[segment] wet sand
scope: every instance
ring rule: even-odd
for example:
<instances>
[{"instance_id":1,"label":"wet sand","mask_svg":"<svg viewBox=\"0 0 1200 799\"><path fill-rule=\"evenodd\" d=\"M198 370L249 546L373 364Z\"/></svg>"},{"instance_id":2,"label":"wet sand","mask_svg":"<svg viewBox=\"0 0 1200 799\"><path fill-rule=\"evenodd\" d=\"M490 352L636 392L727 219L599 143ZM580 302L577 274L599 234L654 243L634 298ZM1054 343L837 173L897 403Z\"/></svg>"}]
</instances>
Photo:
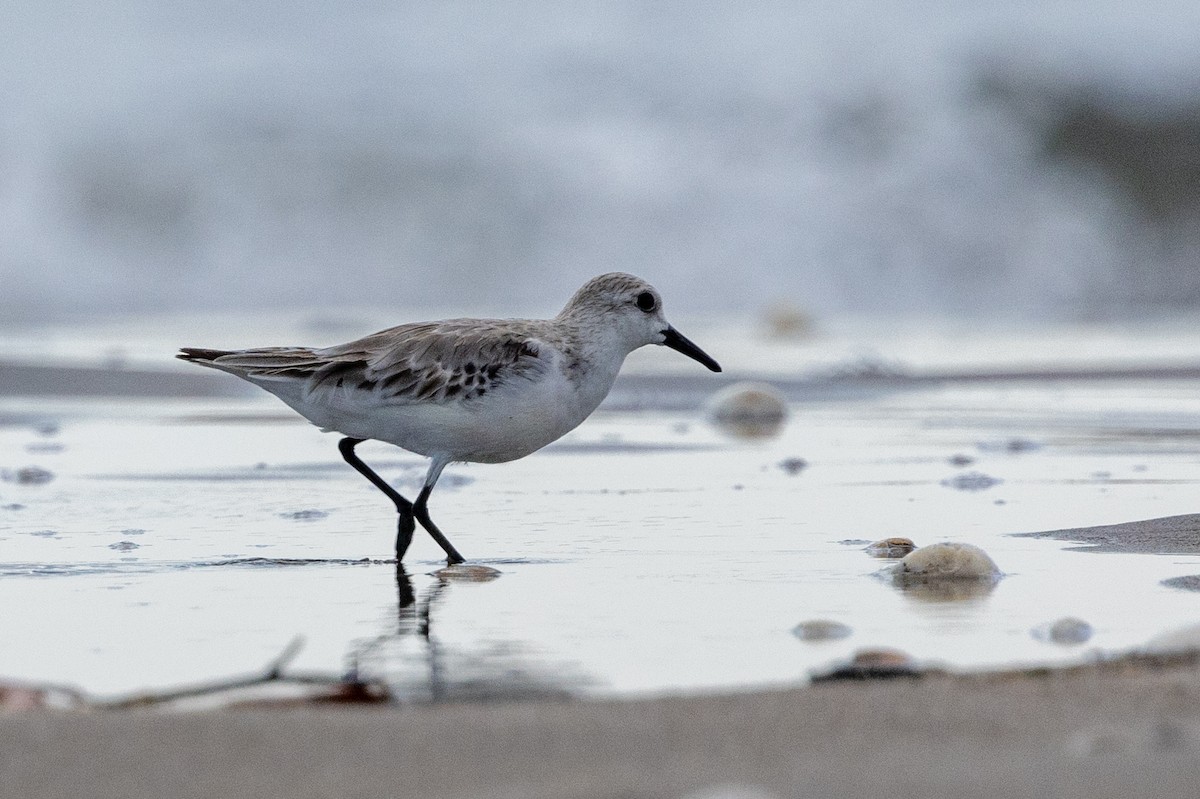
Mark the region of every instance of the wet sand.
<instances>
[{"instance_id":1,"label":"wet sand","mask_svg":"<svg viewBox=\"0 0 1200 799\"><path fill-rule=\"evenodd\" d=\"M0 795L26 798L86 796L96 799L223 797L523 797L665 797L765 797L860 796L921 797L1191 797L1200 778L1200 669L1194 656L1162 659L1132 658L1072 669L819 686L790 690L628 701L440 705L381 710L230 711L198 714L37 714L0 717Z\"/></svg>"},{"instance_id":2,"label":"wet sand","mask_svg":"<svg viewBox=\"0 0 1200 799\"><path fill-rule=\"evenodd\" d=\"M1015 537L1047 538L1078 543L1072 549L1084 552L1103 553L1182 554L1200 554L1200 514L1185 514L1174 516L1115 524L1020 534ZM1200 575L1184 575L1160 581L1166 586L1187 591L1200 591Z\"/></svg>"},{"instance_id":3,"label":"wet sand","mask_svg":"<svg viewBox=\"0 0 1200 799\"><path fill-rule=\"evenodd\" d=\"M1187 554L1200 554L1200 514L1185 514L1109 525L1095 526L1020 534L1016 537L1049 538L1063 541L1076 542L1082 545L1072 548L1080 551L1100 553Z\"/></svg>"}]
</instances>

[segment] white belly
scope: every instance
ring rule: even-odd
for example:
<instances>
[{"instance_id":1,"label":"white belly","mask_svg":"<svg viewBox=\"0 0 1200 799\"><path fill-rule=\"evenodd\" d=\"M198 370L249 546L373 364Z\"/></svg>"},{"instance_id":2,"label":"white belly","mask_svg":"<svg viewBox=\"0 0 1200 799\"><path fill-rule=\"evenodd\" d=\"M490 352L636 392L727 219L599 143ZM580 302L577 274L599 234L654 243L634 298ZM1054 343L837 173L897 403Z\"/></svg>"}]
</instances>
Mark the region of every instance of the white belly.
<instances>
[{"instance_id":1,"label":"white belly","mask_svg":"<svg viewBox=\"0 0 1200 799\"><path fill-rule=\"evenodd\" d=\"M384 405L363 401L368 398L338 391L308 398L272 391L316 426L355 438L381 440L426 457L442 456L452 461L498 463L521 458L560 438L587 418L607 394L617 373L615 368L608 374L591 374L584 386L567 379L556 370L535 380L518 379L472 400Z\"/></svg>"}]
</instances>

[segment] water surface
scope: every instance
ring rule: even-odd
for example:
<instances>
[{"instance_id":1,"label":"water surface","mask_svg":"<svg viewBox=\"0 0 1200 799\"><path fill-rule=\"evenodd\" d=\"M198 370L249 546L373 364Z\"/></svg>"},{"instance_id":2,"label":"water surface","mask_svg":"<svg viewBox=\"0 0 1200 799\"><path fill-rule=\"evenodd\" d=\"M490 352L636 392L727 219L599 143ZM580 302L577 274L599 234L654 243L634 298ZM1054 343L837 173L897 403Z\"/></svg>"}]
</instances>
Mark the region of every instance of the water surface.
<instances>
[{"instance_id":1,"label":"water surface","mask_svg":"<svg viewBox=\"0 0 1200 799\"><path fill-rule=\"evenodd\" d=\"M386 678L410 699L548 695L626 695L794 683L863 647L889 646L955 669L1056 662L1136 647L1158 633L1192 622L1200 611L1200 594L1162 586L1165 579L1200 573L1200 556L1083 554L1056 542L1007 535L1194 512L1200 473L1200 381L1188 379L857 381L818 378L821 344L775 375L788 393L791 419L778 438L732 439L703 420L704 382L675 380L675 354L656 349L630 365L636 377L578 431L530 458L500 466L450 466L433 497L431 513L468 559L500 570L498 579L477 583L439 579L440 550L419 531L400 579L389 559L395 521L389 503L339 459L335 443L268 396L96 397L7 395L0 402L0 607L0 676L70 683L100 695L250 672L268 662L297 634L306 642L293 668L338 673L350 668ZM955 599L897 588L879 574L887 564L862 552L866 542L890 536L971 542L984 548L1007 575L993 588ZM414 492L425 469L421 459L385 445L367 443L359 452L404 491ZM1070 614L1094 626L1092 641L1071 649L1036 639L1030 629ZM854 630L848 638L826 643L800 642L790 630L812 618L840 621ZM692 335L711 351L750 349L751 333L721 343L702 327ZM49 472L49 481L17 479L30 466ZM942 359L971 348L946 342Z\"/></svg>"}]
</instances>

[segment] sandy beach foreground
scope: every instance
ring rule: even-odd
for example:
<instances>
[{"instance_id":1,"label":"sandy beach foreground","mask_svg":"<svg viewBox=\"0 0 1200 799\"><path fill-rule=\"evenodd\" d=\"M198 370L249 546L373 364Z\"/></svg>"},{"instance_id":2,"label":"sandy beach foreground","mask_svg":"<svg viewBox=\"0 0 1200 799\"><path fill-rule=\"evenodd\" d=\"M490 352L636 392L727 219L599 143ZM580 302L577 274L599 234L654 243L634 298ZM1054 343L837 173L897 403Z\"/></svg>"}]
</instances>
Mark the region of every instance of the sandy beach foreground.
<instances>
[{"instance_id":1,"label":"sandy beach foreground","mask_svg":"<svg viewBox=\"0 0 1200 799\"><path fill-rule=\"evenodd\" d=\"M827 684L789 690L647 700L424 706L383 710L232 711L196 714L29 714L0 717L0 795L8 797L89 797L96 799L223 797L626 797L815 797L828 796L951 797L1186 797L1200 784L1200 660L1184 655L1154 658L1137 656L1071 669L965 676L931 675L918 680Z\"/></svg>"}]
</instances>

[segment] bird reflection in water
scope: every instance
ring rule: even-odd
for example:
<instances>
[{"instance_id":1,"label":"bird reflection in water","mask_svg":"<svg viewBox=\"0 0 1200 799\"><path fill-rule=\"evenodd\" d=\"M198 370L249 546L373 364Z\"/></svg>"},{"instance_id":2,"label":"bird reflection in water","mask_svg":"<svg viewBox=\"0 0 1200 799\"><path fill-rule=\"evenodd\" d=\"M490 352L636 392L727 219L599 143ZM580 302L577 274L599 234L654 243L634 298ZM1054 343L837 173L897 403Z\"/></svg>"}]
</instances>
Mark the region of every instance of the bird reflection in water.
<instances>
[{"instance_id":1,"label":"bird reflection in water","mask_svg":"<svg viewBox=\"0 0 1200 799\"><path fill-rule=\"evenodd\" d=\"M591 681L573 671L570 665L541 659L527 643L509 640L479 640L468 643L445 644L436 636L436 617L457 583L488 584L502 575L498 570L476 564L449 566L432 573L433 582L418 590L403 563L395 563L396 597L395 628L355 647L350 656L350 672L360 678L384 681L403 702L487 701L535 698L568 698Z\"/></svg>"}]
</instances>

